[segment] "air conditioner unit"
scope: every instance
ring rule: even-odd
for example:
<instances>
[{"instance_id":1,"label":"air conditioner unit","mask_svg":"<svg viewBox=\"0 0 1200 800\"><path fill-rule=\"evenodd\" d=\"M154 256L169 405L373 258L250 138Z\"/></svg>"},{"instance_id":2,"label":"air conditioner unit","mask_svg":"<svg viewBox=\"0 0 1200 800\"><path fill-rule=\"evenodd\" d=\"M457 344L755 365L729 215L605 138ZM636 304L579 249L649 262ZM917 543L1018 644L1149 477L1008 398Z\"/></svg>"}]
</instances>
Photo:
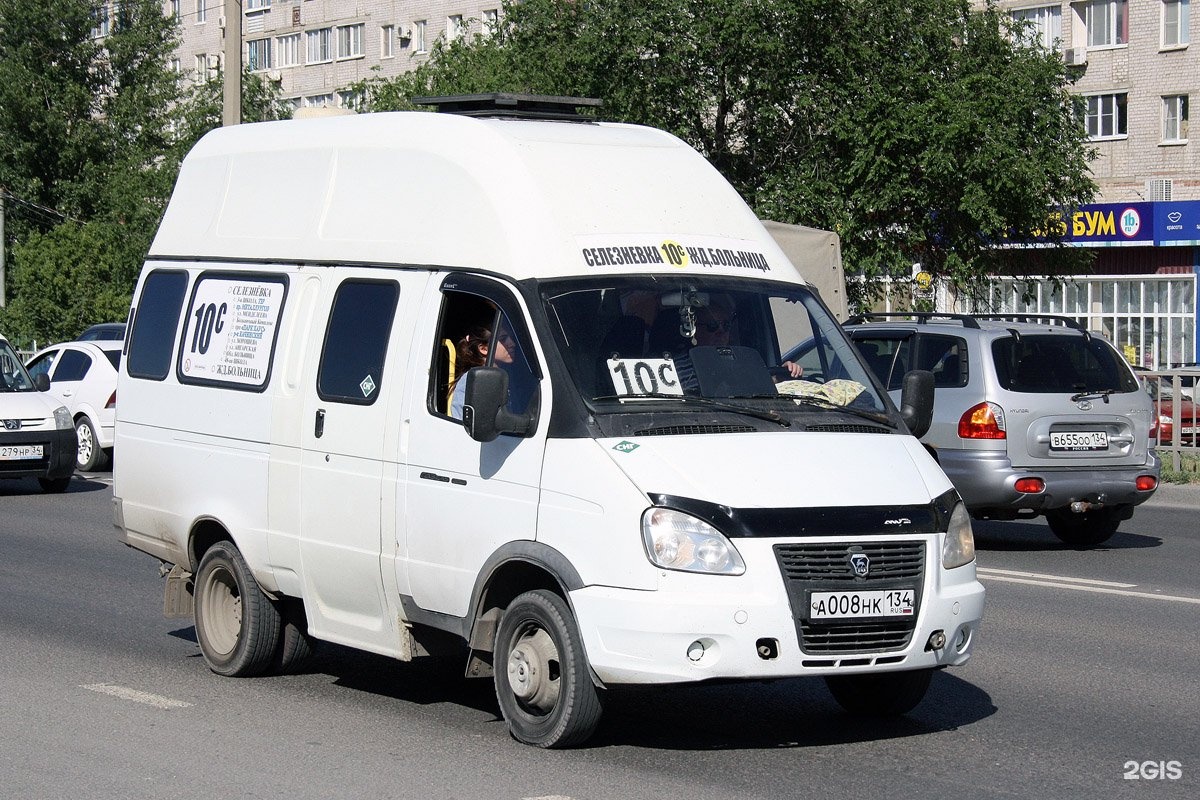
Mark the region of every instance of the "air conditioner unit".
<instances>
[{"instance_id":1,"label":"air conditioner unit","mask_svg":"<svg viewBox=\"0 0 1200 800\"><path fill-rule=\"evenodd\" d=\"M1070 48L1066 50L1064 55L1066 63L1071 66L1084 66L1087 62L1087 49L1084 47L1079 47L1075 48Z\"/></svg>"},{"instance_id":2,"label":"air conditioner unit","mask_svg":"<svg viewBox=\"0 0 1200 800\"><path fill-rule=\"evenodd\" d=\"M1171 202L1173 193L1173 179L1168 178L1164 179L1148 179L1146 183L1146 200L1153 202Z\"/></svg>"}]
</instances>

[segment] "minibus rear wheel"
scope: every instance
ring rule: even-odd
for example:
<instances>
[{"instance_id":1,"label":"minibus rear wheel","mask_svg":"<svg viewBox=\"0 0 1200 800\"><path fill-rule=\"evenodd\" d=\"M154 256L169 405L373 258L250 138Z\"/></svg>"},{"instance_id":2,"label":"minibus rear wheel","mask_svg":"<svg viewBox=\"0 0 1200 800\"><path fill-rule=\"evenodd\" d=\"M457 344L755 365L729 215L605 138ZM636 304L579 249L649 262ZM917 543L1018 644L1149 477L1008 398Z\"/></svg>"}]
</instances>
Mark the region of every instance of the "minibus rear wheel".
<instances>
[{"instance_id":1,"label":"minibus rear wheel","mask_svg":"<svg viewBox=\"0 0 1200 800\"><path fill-rule=\"evenodd\" d=\"M281 621L278 609L261 590L237 548L230 541L218 541L205 552L194 580L195 620L197 637L203 655L213 673L232 677L246 677L260 674L270 667L279 642Z\"/></svg>"},{"instance_id":2,"label":"minibus rear wheel","mask_svg":"<svg viewBox=\"0 0 1200 800\"><path fill-rule=\"evenodd\" d=\"M544 748L564 748L584 742L594 731L602 713L599 695L591 679L581 639L569 607L564 599L550 591L536 590L517 596L503 613L497 634L494 668L494 678L499 705L513 737L522 742Z\"/></svg>"}]
</instances>

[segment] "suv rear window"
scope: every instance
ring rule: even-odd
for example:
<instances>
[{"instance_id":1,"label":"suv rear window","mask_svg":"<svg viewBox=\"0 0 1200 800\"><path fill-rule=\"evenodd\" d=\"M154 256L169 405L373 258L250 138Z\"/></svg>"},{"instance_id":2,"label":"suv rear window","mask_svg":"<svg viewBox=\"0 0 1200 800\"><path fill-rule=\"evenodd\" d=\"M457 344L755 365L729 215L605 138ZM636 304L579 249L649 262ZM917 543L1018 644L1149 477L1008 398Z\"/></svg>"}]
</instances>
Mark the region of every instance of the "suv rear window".
<instances>
[{"instance_id":1,"label":"suv rear window","mask_svg":"<svg viewBox=\"0 0 1200 800\"><path fill-rule=\"evenodd\" d=\"M1113 349L1100 339L1082 337L1025 335L998 339L991 344L998 381L1005 390L1030 393L1072 393L1110 390L1123 393L1137 391L1138 384L1130 369Z\"/></svg>"}]
</instances>

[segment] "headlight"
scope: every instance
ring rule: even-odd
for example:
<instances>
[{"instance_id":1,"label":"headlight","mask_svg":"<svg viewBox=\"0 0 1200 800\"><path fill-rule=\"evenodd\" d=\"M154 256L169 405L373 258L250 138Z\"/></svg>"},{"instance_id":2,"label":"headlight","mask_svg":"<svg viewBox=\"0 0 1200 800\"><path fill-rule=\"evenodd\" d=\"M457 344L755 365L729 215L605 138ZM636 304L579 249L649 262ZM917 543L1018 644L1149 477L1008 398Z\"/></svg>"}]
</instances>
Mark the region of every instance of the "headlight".
<instances>
[{"instance_id":1,"label":"headlight","mask_svg":"<svg viewBox=\"0 0 1200 800\"><path fill-rule=\"evenodd\" d=\"M686 513L666 508L649 508L642 514L642 530L648 558L654 565L667 569L710 574L740 575L745 572L745 564L737 550L725 536L710 524Z\"/></svg>"},{"instance_id":2,"label":"headlight","mask_svg":"<svg viewBox=\"0 0 1200 800\"><path fill-rule=\"evenodd\" d=\"M963 503L959 502L951 513L948 529L945 535L942 557L942 564L945 569L950 569L962 566L971 562L975 557L973 534L970 517Z\"/></svg>"},{"instance_id":3,"label":"headlight","mask_svg":"<svg viewBox=\"0 0 1200 800\"><path fill-rule=\"evenodd\" d=\"M73 429L74 425L73 420L69 411L65 406L59 406L54 411L54 416L56 428L61 430L66 429Z\"/></svg>"}]
</instances>

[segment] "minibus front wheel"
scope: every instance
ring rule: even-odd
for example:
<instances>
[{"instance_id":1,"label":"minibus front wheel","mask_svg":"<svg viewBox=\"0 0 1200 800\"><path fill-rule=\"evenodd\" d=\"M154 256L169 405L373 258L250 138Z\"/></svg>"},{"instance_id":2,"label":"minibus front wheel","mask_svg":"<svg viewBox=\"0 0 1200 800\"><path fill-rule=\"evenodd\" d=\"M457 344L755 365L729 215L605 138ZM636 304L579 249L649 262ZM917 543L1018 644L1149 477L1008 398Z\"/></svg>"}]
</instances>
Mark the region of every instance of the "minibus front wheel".
<instances>
[{"instance_id":1,"label":"minibus front wheel","mask_svg":"<svg viewBox=\"0 0 1200 800\"><path fill-rule=\"evenodd\" d=\"M204 554L194 580L195 620L197 639L206 662L214 673L232 677L247 677L261 674L271 665L279 643L281 623L279 610L262 591L236 547L229 540L215 542Z\"/></svg>"},{"instance_id":2,"label":"minibus front wheel","mask_svg":"<svg viewBox=\"0 0 1200 800\"><path fill-rule=\"evenodd\" d=\"M599 695L590 677L582 642L568 604L556 593L536 589L516 597L504 612L497 633L494 667L494 678L499 705L513 737L522 742L544 748L562 748L582 743L594 732L602 712Z\"/></svg>"}]
</instances>

